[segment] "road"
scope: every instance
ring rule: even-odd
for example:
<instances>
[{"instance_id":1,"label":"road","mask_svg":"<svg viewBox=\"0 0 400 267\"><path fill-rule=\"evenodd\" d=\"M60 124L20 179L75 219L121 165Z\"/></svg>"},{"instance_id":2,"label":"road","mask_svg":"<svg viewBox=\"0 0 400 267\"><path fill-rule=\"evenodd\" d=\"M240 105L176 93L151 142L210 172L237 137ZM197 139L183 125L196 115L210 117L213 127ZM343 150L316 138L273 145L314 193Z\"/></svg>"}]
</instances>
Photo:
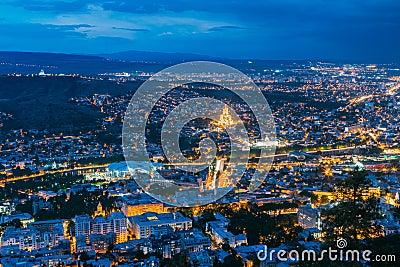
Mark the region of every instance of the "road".
<instances>
[{"instance_id":1,"label":"road","mask_svg":"<svg viewBox=\"0 0 400 267\"><path fill-rule=\"evenodd\" d=\"M392 95L396 94L397 92L400 88L400 83L396 84L387 89L385 93L377 94L371 94L358 97L349 100L349 104L346 106L352 106L350 105L358 104L367 100L371 99L375 97L379 97L383 95L389 96Z\"/></svg>"},{"instance_id":2,"label":"road","mask_svg":"<svg viewBox=\"0 0 400 267\"><path fill-rule=\"evenodd\" d=\"M47 174L67 173L70 172L86 170L97 169L105 168L110 164L103 164L101 165L92 165L72 168L70 169L66 169L52 170L37 174L30 175L28 176L24 176L9 178L4 179L0 181L2 183L6 183L23 180L31 179L41 177ZM306 152L311 154L316 153L320 151L321 153L342 152L351 150L355 149L354 145L349 147L341 148L337 149L319 150L312 151ZM284 153L280 154L276 154L272 156L267 156L264 158L271 158L269 157L277 158L286 157L290 154L288 153ZM205 164L199 163L187 163L187 165L203 165ZM182 164L180 165L184 165L186 164Z\"/></svg>"},{"instance_id":3,"label":"road","mask_svg":"<svg viewBox=\"0 0 400 267\"><path fill-rule=\"evenodd\" d=\"M29 179L41 177L47 174L67 173L70 172L86 170L94 169L98 169L107 167L110 164L105 164L101 165L93 165L87 166L77 167L70 169L66 169L52 170L40 173L27 176L23 176L8 178L1 180L0 182L5 183L13 182L16 181Z\"/></svg>"}]
</instances>

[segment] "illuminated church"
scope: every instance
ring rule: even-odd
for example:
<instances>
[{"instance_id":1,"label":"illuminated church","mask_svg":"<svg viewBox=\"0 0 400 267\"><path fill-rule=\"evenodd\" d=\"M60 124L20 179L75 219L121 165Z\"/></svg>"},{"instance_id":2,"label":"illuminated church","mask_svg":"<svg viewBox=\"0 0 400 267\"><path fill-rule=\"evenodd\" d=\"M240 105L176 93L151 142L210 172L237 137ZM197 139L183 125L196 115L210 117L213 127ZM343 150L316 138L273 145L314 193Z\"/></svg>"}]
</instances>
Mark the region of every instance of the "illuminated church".
<instances>
[{"instance_id":1,"label":"illuminated church","mask_svg":"<svg viewBox=\"0 0 400 267\"><path fill-rule=\"evenodd\" d=\"M225 107L217 122L212 122L212 124L217 126L219 128L224 128L228 126L232 126L238 124L231 118L233 117L229 114L229 110L228 107Z\"/></svg>"}]
</instances>

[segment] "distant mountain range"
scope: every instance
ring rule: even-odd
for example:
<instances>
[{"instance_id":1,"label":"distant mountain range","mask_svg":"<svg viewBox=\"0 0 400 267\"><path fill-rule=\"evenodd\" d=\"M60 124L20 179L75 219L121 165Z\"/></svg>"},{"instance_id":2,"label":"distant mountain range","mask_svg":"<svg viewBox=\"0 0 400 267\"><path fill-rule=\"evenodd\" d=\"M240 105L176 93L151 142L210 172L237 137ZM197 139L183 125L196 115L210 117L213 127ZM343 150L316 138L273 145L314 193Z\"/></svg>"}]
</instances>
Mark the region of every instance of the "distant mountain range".
<instances>
[{"instance_id":1,"label":"distant mountain range","mask_svg":"<svg viewBox=\"0 0 400 267\"><path fill-rule=\"evenodd\" d=\"M83 55L58 53L26 52L0 51L0 74L19 73L26 74L37 73L42 69L47 73L65 73L96 74L110 72L126 72L145 71L152 72L161 70L166 67L181 62L195 60L220 60L220 58L215 58L196 54L174 53L149 52L139 51L130 51L107 54L93 55Z\"/></svg>"},{"instance_id":2,"label":"distant mountain range","mask_svg":"<svg viewBox=\"0 0 400 267\"><path fill-rule=\"evenodd\" d=\"M128 51L106 54L98 54L98 56L105 58L117 60L132 61L141 61L164 62L175 62L181 61L204 60L222 60L225 58L213 57L209 56L189 53L173 53L155 52L139 51L135 50Z\"/></svg>"},{"instance_id":3,"label":"distant mountain range","mask_svg":"<svg viewBox=\"0 0 400 267\"><path fill-rule=\"evenodd\" d=\"M141 72L148 72L152 73L160 71L165 68L178 63L196 60L202 60L215 61L227 64L238 69L247 74L252 73L261 73L269 69L284 69L295 68L299 67L293 63L305 64L309 61L267 60L235 60L188 53L171 53L153 52L137 51L133 50L129 51L106 54L90 55L67 54L57 53L0 51L0 75L13 73L30 74L39 73L42 69L46 73L53 73L57 74L64 73L69 74L73 73L85 75L95 75L105 73L109 73L126 72L130 73Z\"/></svg>"},{"instance_id":4,"label":"distant mountain range","mask_svg":"<svg viewBox=\"0 0 400 267\"><path fill-rule=\"evenodd\" d=\"M20 73L25 74L39 73L42 69L47 73L77 73L87 75L106 73L125 72L133 73L138 72L157 72L167 67L178 63L196 60L202 60L215 61L227 64L240 70L245 73L261 73L267 70L283 70L293 68L297 68L296 64L304 65L316 60L250 60L245 59L241 60L188 53L174 53L152 52L132 50L128 51L105 54L87 55L56 53L0 51L0 74ZM357 63L353 62L326 61L326 62L347 63Z\"/></svg>"},{"instance_id":5,"label":"distant mountain range","mask_svg":"<svg viewBox=\"0 0 400 267\"><path fill-rule=\"evenodd\" d=\"M225 58L212 57L205 55L186 53L174 53L154 52L132 50L114 53L90 55L84 54L70 54L60 53L38 52L30 52L8 51L0 51L0 59L11 61L18 63L26 63L27 60L34 61L39 64L46 64L50 61L54 62L65 61L92 61L108 59L123 61L151 61L158 62L173 61L206 60L221 60Z\"/></svg>"}]
</instances>

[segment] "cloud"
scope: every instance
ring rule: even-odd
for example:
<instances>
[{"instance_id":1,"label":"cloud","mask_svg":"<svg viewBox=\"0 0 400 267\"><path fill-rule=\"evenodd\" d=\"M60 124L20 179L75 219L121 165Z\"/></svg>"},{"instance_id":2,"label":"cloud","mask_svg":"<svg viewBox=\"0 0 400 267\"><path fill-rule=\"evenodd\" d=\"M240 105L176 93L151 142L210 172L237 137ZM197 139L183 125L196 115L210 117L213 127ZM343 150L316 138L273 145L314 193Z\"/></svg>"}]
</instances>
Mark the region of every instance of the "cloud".
<instances>
[{"instance_id":1,"label":"cloud","mask_svg":"<svg viewBox=\"0 0 400 267\"><path fill-rule=\"evenodd\" d=\"M88 4L84 12L78 12L73 14L69 13L65 13L47 16L35 16L32 20L33 22L47 25L47 24L64 26L65 25L76 25L85 24L95 26L90 28L78 27L71 29L86 34L88 38L96 38L101 36L108 37L116 37L134 40L138 38L141 33L152 32L154 37L161 36L166 32L171 32L181 35L189 35L206 33L208 29L222 25L226 25L235 24L228 21L225 21L220 18L216 19L205 14L193 12L186 12L179 14L171 12L156 14L137 14L133 15L130 13L106 10L100 5ZM150 36L146 35L147 39Z\"/></svg>"},{"instance_id":2,"label":"cloud","mask_svg":"<svg viewBox=\"0 0 400 267\"><path fill-rule=\"evenodd\" d=\"M151 30L140 28L133 28L117 27L112 27L112 29L118 30L122 30L136 32L148 32Z\"/></svg>"},{"instance_id":3,"label":"cloud","mask_svg":"<svg viewBox=\"0 0 400 267\"><path fill-rule=\"evenodd\" d=\"M160 36L166 36L173 35L173 33L171 32L163 32L158 35Z\"/></svg>"},{"instance_id":4,"label":"cloud","mask_svg":"<svg viewBox=\"0 0 400 267\"><path fill-rule=\"evenodd\" d=\"M64 25L60 25L46 24L42 24L43 26L47 26L48 29L58 29L68 31L72 31L77 30L83 28L95 28L95 26L87 24L80 24Z\"/></svg>"},{"instance_id":5,"label":"cloud","mask_svg":"<svg viewBox=\"0 0 400 267\"><path fill-rule=\"evenodd\" d=\"M231 30L243 30L247 28L243 27L230 25L226 25L224 26L220 26L209 28L208 31L215 31L217 32Z\"/></svg>"},{"instance_id":6,"label":"cloud","mask_svg":"<svg viewBox=\"0 0 400 267\"><path fill-rule=\"evenodd\" d=\"M0 24L0 31L1 35L0 50L7 51L27 51L50 52L77 53L93 54L103 52L109 52L122 51L131 45L131 40L115 37L107 37L87 38L87 35L83 32L79 32L70 30L74 26L66 27L62 27L51 25L31 24L11 24L13 25Z\"/></svg>"},{"instance_id":7,"label":"cloud","mask_svg":"<svg viewBox=\"0 0 400 267\"><path fill-rule=\"evenodd\" d=\"M52 1L46 0L32 0L28 1L22 0L16 0L7 2L14 6L22 7L27 10L33 11L46 12L74 12L81 11L85 9L88 3L89 2L84 0L62 1L56 0Z\"/></svg>"},{"instance_id":8,"label":"cloud","mask_svg":"<svg viewBox=\"0 0 400 267\"><path fill-rule=\"evenodd\" d=\"M12 43L16 45L25 45L27 50L31 44L38 42L45 44L49 44L49 40L53 46L55 39L59 41L63 39L68 40L79 38L84 38L83 34L70 30L73 26L61 27L52 25L32 24L0 24L1 40L1 45L8 43Z\"/></svg>"},{"instance_id":9,"label":"cloud","mask_svg":"<svg viewBox=\"0 0 400 267\"><path fill-rule=\"evenodd\" d=\"M45 25L53 25L53 27L58 27L81 33L90 38L106 37L117 38L123 38L133 40L142 32L146 32L150 31L146 26L142 27L141 23L126 14L117 14L114 12L104 10L101 6L90 4L88 4L84 12L78 12L73 14L69 13L64 13L53 16L44 16L31 18L33 22Z\"/></svg>"},{"instance_id":10,"label":"cloud","mask_svg":"<svg viewBox=\"0 0 400 267\"><path fill-rule=\"evenodd\" d=\"M29 38L42 38L56 49L72 40L83 49L108 49L124 46L121 50L133 49L176 52L189 52L226 57L293 58L400 58L400 51L396 46L400 40L400 1L392 0L337 0L333 1L321 0L300 1L296 0L266 1L252 1L244 0L224 1L206 0L200 1L174 0L137 0L133 1L99 0L5 0L0 5L0 24L8 25L13 31L0 27L0 46L8 41L25 39L24 45L28 47L33 41ZM60 38L56 41L51 40L50 36L53 33ZM109 46L95 46L96 42ZM65 45L65 53L70 47ZM78 37L81 42L75 42Z\"/></svg>"}]
</instances>

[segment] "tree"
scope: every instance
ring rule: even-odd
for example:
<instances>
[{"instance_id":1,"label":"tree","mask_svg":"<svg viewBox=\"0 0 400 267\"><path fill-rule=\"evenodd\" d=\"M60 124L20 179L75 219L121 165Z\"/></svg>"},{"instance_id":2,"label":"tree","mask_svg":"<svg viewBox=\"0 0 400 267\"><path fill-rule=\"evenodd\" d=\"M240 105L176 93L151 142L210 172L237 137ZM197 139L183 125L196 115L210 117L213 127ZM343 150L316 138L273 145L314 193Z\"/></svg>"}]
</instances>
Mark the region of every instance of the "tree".
<instances>
[{"instance_id":1,"label":"tree","mask_svg":"<svg viewBox=\"0 0 400 267\"><path fill-rule=\"evenodd\" d=\"M312 192L306 190L302 190L304 191L300 192L299 196L304 197L310 197L311 201L311 203L316 203L318 201L318 197Z\"/></svg>"},{"instance_id":2,"label":"tree","mask_svg":"<svg viewBox=\"0 0 400 267\"><path fill-rule=\"evenodd\" d=\"M244 265L241 259L241 258L236 255L230 254L232 255L226 256L222 264L222 267L243 267Z\"/></svg>"},{"instance_id":3,"label":"tree","mask_svg":"<svg viewBox=\"0 0 400 267\"><path fill-rule=\"evenodd\" d=\"M90 258L90 257L86 251L84 251L80 253L79 260L85 262L91 259Z\"/></svg>"},{"instance_id":4,"label":"tree","mask_svg":"<svg viewBox=\"0 0 400 267\"><path fill-rule=\"evenodd\" d=\"M376 237L380 231L380 226L373 220L380 218L379 209L379 200L368 195L368 189L371 185L369 180L366 179L366 172L356 170L352 175L337 186L338 205L322 211L323 229L324 237L327 245L334 246L337 240L341 238L347 240L347 248L361 249L363 246L361 240Z\"/></svg>"},{"instance_id":5,"label":"tree","mask_svg":"<svg viewBox=\"0 0 400 267\"><path fill-rule=\"evenodd\" d=\"M368 249L372 251L373 255L394 255L397 261L400 257L400 234L395 234L391 235L377 238L369 241L368 244ZM385 262L370 262L369 265L372 266L385 266L389 267L391 266L395 266L395 262L393 261L389 261Z\"/></svg>"},{"instance_id":6,"label":"tree","mask_svg":"<svg viewBox=\"0 0 400 267\"><path fill-rule=\"evenodd\" d=\"M329 198L327 196L323 195L322 197L321 195L321 202L320 200L322 206L323 205L330 203L329 202Z\"/></svg>"},{"instance_id":7,"label":"tree","mask_svg":"<svg viewBox=\"0 0 400 267\"><path fill-rule=\"evenodd\" d=\"M15 219L11 221L8 221L10 222L0 224L0 233L4 232L7 227L12 226L16 228L22 228L23 225L21 221L19 220L21 219Z\"/></svg>"},{"instance_id":8,"label":"tree","mask_svg":"<svg viewBox=\"0 0 400 267\"><path fill-rule=\"evenodd\" d=\"M14 219L13 221L12 219L11 226L14 226L16 228L22 228L23 226L23 225L20 219Z\"/></svg>"}]
</instances>

